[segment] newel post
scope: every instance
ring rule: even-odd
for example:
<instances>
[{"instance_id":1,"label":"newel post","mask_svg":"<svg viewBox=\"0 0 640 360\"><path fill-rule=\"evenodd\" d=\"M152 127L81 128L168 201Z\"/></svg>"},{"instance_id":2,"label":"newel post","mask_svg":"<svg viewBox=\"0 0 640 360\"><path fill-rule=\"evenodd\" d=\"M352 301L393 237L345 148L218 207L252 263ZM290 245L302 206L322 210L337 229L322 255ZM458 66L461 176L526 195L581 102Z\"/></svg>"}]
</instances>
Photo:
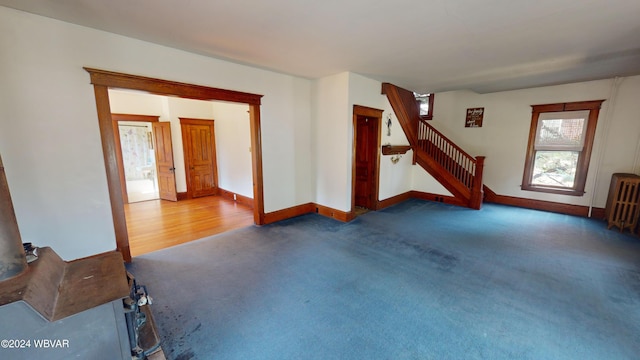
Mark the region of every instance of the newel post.
<instances>
[{"instance_id":1,"label":"newel post","mask_svg":"<svg viewBox=\"0 0 640 360\"><path fill-rule=\"evenodd\" d=\"M482 179L483 175L483 171L485 156L476 156L476 164L473 184L472 184L470 204L469 203L470 208L475 209L480 209L482 205L483 195L483 189L482 191L483 183Z\"/></svg>"}]
</instances>

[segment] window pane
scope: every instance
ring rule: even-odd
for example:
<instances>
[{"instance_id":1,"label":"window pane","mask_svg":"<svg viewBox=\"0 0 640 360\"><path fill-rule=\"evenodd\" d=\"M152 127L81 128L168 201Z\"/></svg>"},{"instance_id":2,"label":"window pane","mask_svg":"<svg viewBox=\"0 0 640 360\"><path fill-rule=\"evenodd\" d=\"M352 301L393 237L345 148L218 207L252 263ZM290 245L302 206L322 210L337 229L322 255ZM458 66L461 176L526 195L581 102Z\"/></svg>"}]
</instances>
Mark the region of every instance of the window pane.
<instances>
[{"instance_id":1,"label":"window pane","mask_svg":"<svg viewBox=\"0 0 640 360\"><path fill-rule=\"evenodd\" d=\"M537 148L543 147L560 146L567 146L581 148L583 144L583 138L585 126L585 119L579 118L574 119L550 119L540 120L540 126L536 142Z\"/></svg>"},{"instance_id":2,"label":"window pane","mask_svg":"<svg viewBox=\"0 0 640 360\"><path fill-rule=\"evenodd\" d=\"M414 96L418 102L420 111L420 116L429 115L429 106L430 94L418 94L414 92Z\"/></svg>"},{"instance_id":3,"label":"window pane","mask_svg":"<svg viewBox=\"0 0 640 360\"><path fill-rule=\"evenodd\" d=\"M579 152L575 151L537 151L535 156L532 180L533 185L551 186L573 188L574 184Z\"/></svg>"}]
</instances>

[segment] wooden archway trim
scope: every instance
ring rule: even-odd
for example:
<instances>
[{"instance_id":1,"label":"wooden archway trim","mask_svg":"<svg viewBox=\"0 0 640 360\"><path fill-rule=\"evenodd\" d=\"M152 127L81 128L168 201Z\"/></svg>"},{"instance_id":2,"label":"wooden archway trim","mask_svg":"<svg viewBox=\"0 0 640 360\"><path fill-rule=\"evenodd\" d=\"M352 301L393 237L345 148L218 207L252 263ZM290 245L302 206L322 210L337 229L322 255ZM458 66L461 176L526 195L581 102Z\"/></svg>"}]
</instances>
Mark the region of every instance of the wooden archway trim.
<instances>
[{"instance_id":1,"label":"wooden archway trim","mask_svg":"<svg viewBox=\"0 0 640 360\"><path fill-rule=\"evenodd\" d=\"M247 93L231 90L215 88L172 81L127 74L84 67L84 69L91 74L91 83L94 85L100 85L109 87L144 91L160 95L172 95L187 98L201 100L216 100L255 105L260 105L261 101L262 95Z\"/></svg>"},{"instance_id":2,"label":"wooden archway trim","mask_svg":"<svg viewBox=\"0 0 640 360\"><path fill-rule=\"evenodd\" d=\"M226 101L245 104L249 105L252 158L253 188L254 202L254 223L258 225L264 224L264 204L260 112L260 107L262 95L258 95L230 90L214 88L171 81L89 68L85 67L90 76L94 89L98 119L106 171L109 194L117 246L117 250L121 252L125 261L130 262L131 258L120 180L120 171L118 167L116 155L116 145L112 123L112 116L110 108L108 89L115 88L145 91L153 94L173 96L208 101Z\"/></svg>"}]
</instances>

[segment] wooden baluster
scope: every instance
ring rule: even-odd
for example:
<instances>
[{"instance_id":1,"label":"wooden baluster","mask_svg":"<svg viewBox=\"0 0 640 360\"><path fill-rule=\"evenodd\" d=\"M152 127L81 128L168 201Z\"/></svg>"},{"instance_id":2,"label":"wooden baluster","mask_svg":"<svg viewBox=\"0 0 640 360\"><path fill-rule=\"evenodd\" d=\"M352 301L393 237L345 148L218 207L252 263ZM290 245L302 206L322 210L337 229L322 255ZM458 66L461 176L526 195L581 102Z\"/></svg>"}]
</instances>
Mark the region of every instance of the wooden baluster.
<instances>
[{"instance_id":1,"label":"wooden baluster","mask_svg":"<svg viewBox=\"0 0 640 360\"><path fill-rule=\"evenodd\" d=\"M449 169L448 160L449 154L448 156L449 149L448 142L447 142L443 139L444 156L443 157L443 165L447 171L451 171Z\"/></svg>"},{"instance_id":2,"label":"wooden baluster","mask_svg":"<svg viewBox=\"0 0 640 360\"><path fill-rule=\"evenodd\" d=\"M458 163L457 160L458 156L458 152L456 151L454 151L452 155L452 164L454 172L456 179L460 180L459 175Z\"/></svg>"},{"instance_id":3,"label":"wooden baluster","mask_svg":"<svg viewBox=\"0 0 640 360\"><path fill-rule=\"evenodd\" d=\"M442 150L441 155L441 162L440 162L443 167L445 166L446 156L446 142L441 136L440 139L440 145Z\"/></svg>"},{"instance_id":4,"label":"wooden baluster","mask_svg":"<svg viewBox=\"0 0 640 360\"><path fill-rule=\"evenodd\" d=\"M466 173L467 179L466 178L467 187L470 188L471 188L472 180L472 176L474 169L474 164L472 159L467 157L467 175Z\"/></svg>"},{"instance_id":5,"label":"wooden baluster","mask_svg":"<svg viewBox=\"0 0 640 360\"><path fill-rule=\"evenodd\" d=\"M448 165L446 166L449 168L449 172L452 173L453 171L453 156L452 158L453 152L453 148L449 142L447 142L448 154L447 161Z\"/></svg>"},{"instance_id":6,"label":"wooden baluster","mask_svg":"<svg viewBox=\"0 0 640 360\"><path fill-rule=\"evenodd\" d=\"M466 180L468 171L467 170L466 161L467 163L467 157L463 155L462 163L463 175L463 181L466 185L467 184Z\"/></svg>"},{"instance_id":7,"label":"wooden baluster","mask_svg":"<svg viewBox=\"0 0 640 360\"><path fill-rule=\"evenodd\" d=\"M461 165L464 158L460 152L458 152L458 158L456 164L457 162L458 176L458 177L461 182L463 178L463 172L462 165Z\"/></svg>"},{"instance_id":8,"label":"wooden baluster","mask_svg":"<svg viewBox=\"0 0 640 360\"><path fill-rule=\"evenodd\" d=\"M463 178L463 172L462 165L461 165L464 158L463 158L461 153L458 153L457 168L458 168L459 178L461 182Z\"/></svg>"},{"instance_id":9,"label":"wooden baluster","mask_svg":"<svg viewBox=\"0 0 640 360\"><path fill-rule=\"evenodd\" d=\"M464 182L467 187L471 187L469 185L469 158L467 157L465 157L465 178Z\"/></svg>"},{"instance_id":10,"label":"wooden baluster","mask_svg":"<svg viewBox=\"0 0 640 360\"><path fill-rule=\"evenodd\" d=\"M451 160L450 152L451 148L449 142L446 142L446 147L447 155L445 159L446 161L446 167L449 172L450 174L451 172L451 165L450 158Z\"/></svg>"},{"instance_id":11,"label":"wooden baluster","mask_svg":"<svg viewBox=\"0 0 640 360\"><path fill-rule=\"evenodd\" d=\"M440 153L439 151L440 156L439 163L442 165L444 161L444 145L443 140L440 136L439 139L439 145Z\"/></svg>"}]
</instances>

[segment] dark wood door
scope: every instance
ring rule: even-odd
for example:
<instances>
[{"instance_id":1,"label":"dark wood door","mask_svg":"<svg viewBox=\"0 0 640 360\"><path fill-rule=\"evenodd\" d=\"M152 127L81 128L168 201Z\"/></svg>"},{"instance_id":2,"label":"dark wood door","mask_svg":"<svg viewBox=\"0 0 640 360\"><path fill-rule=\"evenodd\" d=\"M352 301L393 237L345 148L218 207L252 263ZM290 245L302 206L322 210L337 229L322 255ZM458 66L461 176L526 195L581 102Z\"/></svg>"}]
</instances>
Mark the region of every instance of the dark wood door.
<instances>
[{"instance_id":1,"label":"dark wood door","mask_svg":"<svg viewBox=\"0 0 640 360\"><path fill-rule=\"evenodd\" d=\"M177 201L177 196L175 176L175 171L172 147L170 124L169 122L155 122L152 124L155 148L156 166L158 179L159 197L164 200Z\"/></svg>"},{"instance_id":2,"label":"dark wood door","mask_svg":"<svg viewBox=\"0 0 640 360\"><path fill-rule=\"evenodd\" d=\"M185 122L185 119L181 119L187 178L187 184L188 192L191 197L198 197L214 195L217 193L217 177L215 153L215 141L213 120L196 120Z\"/></svg>"},{"instance_id":3,"label":"dark wood door","mask_svg":"<svg viewBox=\"0 0 640 360\"><path fill-rule=\"evenodd\" d=\"M358 116L356 122L355 167L355 205L369 209L374 209L375 185L375 180L374 176L377 157L376 158L377 144L377 124L375 120L362 116Z\"/></svg>"}]
</instances>

